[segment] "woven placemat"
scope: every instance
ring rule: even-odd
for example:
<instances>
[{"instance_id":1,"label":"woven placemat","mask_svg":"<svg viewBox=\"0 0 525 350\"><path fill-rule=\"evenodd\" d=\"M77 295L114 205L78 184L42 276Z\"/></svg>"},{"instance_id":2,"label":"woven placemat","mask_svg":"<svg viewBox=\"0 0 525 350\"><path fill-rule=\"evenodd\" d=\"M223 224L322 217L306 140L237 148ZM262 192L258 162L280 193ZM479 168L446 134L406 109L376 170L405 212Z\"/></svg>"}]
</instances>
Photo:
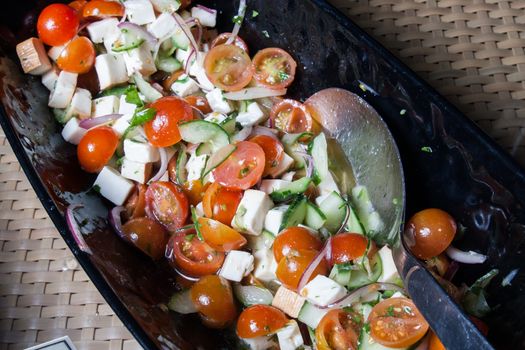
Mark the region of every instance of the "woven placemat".
<instances>
[{"instance_id":1,"label":"woven placemat","mask_svg":"<svg viewBox=\"0 0 525 350\"><path fill-rule=\"evenodd\" d=\"M332 0L330 1L398 56L479 125L525 165L525 5L525 1L477 0L369 0ZM140 347L115 315L81 269L54 227L31 188L2 132L0 130L0 350L19 349L65 335L69 336L79 349L135 349Z\"/></svg>"}]
</instances>

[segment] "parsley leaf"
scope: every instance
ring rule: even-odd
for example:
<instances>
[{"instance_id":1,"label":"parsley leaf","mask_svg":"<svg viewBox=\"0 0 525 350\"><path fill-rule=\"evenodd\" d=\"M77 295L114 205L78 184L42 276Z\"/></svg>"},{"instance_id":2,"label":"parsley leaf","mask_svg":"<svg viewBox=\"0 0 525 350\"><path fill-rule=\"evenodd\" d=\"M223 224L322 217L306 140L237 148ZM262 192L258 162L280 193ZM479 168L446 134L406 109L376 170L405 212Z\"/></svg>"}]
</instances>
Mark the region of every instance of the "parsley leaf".
<instances>
[{"instance_id":1,"label":"parsley leaf","mask_svg":"<svg viewBox=\"0 0 525 350\"><path fill-rule=\"evenodd\" d=\"M191 206L191 214L192 220L194 224L196 233L198 238L200 241L204 241L204 239L200 230L200 225L198 222L198 217L196 212L195 207Z\"/></svg>"},{"instance_id":2,"label":"parsley leaf","mask_svg":"<svg viewBox=\"0 0 525 350\"><path fill-rule=\"evenodd\" d=\"M283 81L287 80L290 76L286 72L282 71L279 71L278 76L279 74L279 78L282 82Z\"/></svg>"},{"instance_id":3,"label":"parsley leaf","mask_svg":"<svg viewBox=\"0 0 525 350\"><path fill-rule=\"evenodd\" d=\"M270 38L270 36L268 32L269 31L263 30L262 33L266 38Z\"/></svg>"},{"instance_id":4,"label":"parsley leaf","mask_svg":"<svg viewBox=\"0 0 525 350\"><path fill-rule=\"evenodd\" d=\"M188 82L189 81L189 77L187 76L184 77L184 78L176 80L175 82L180 84L184 84Z\"/></svg>"},{"instance_id":5,"label":"parsley leaf","mask_svg":"<svg viewBox=\"0 0 525 350\"><path fill-rule=\"evenodd\" d=\"M124 93L126 97L125 96L125 101L136 105L139 107L143 107L144 105L143 101L140 98L137 88L133 85L129 85L126 89Z\"/></svg>"},{"instance_id":6,"label":"parsley leaf","mask_svg":"<svg viewBox=\"0 0 525 350\"><path fill-rule=\"evenodd\" d=\"M252 10L252 18L254 18L258 16L259 14L259 12L255 10Z\"/></svg>"},{"instance_id":7,"label":"parsley leaf","mask_svg":"<svg viewBox=\"0 0 525 350\"><path fill-rule=\"evenodd\" d=\"M428 146L425 146L421 148L421 151L428 153L432 153L433 152L432 148Z\"/></svg>"},{"instance_id":8,"label":"parsley leaf","mask_svg":"<svg viewBox=\"0 0 525 350\"><path fill-rule=\"evenodd\" d=\"M241 25L243 21L244 17L242 16L236 15L232 18L232 22L236 24Z\"/></svg>"},{"instance_id":9,"label":"parsley leaf","mask_svg":"<svg viewBox=\"0 0 525 350\"><path fill-rule=\"evenodd\" d=\"M136 110L130 122L130 127L133 127L140 126L151 120L155 117L157 111L153 108L142 108Z\"/></svg>"},{"instance_id":10,"label":"parsley leaf","mask_svg":"<svg viewBox=\"0 0 525 350\"><path fill-rule=\"evenodd\" d=\"M394 311L394 306L392 305L388 307L386 311L385 316L393 317L395 316Z\"/></svg>"},{"instance_id":11,"label":"parsley leaf","mask_svg":"<svg viewBox=\"0 0 525 350\"><path fill-rule=\"evenodd\" d=\"M191 242L195 236L195 234L189 234L185 236L185 240L189 242Z\"/></svg>"}]
</instances>

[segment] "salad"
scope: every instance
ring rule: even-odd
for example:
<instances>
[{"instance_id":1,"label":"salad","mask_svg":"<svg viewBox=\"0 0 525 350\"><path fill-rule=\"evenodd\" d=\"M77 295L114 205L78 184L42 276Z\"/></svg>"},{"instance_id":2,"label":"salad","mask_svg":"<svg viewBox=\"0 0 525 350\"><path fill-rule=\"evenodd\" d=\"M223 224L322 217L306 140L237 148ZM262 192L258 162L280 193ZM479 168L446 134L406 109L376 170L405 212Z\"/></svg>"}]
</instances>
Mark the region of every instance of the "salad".
<instances>
[{"instance_id":1,"label":"salad","mask_svg":"<svg viewBox=\"0 0 525 350\"><path fill-rule=\"evenodd\" d=\"M405 293L389 247L377 244L374 239L385 227L364 186L357 185L347 194L332 170L329 141L304 103L284 97L295 76L297 61L284 49L272 47L253 53L238 34L245 16L258 17L257 9L248 10L245 1L241 0L231 33L216 32L217 11L185 0L76 0L68 4L52 4L43 9L37 23L38 37L30 38L16 46L24 72L41 76L43 85L50 90L49 105L61 125L63 139L77 146L78 162L86 172L97 174L93 189L114 205L109 218L118 236L155 260L167 259L179 277L180 289L168 302L169 309L181 314L197 314L207 327L234 329L243 347L255 350L272 349L445 349L414 304ZM441 209L427 209L416 214L407 224L406 240L414 255L426 261L436 278L476 316L484 316L488 307L482 290L494 275L484 276L473 287L460 289L449 282L458 266L446 257L469 263L482 263L486 257L477 253L460 251L450 246L458 228L453 218ZM66 213L70 228L81 250L91 254L73 214L79 206L71 206Z\"/></svg>"}]
</instances>

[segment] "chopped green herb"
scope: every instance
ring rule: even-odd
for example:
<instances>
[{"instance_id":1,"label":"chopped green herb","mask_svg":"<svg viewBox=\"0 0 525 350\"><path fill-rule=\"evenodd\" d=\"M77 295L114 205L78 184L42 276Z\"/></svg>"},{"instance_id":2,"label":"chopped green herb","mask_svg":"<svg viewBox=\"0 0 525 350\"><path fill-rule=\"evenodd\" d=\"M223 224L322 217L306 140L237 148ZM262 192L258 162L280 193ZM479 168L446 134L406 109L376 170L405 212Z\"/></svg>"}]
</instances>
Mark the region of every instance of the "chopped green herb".
<instances>
[{"instance_id":1,"label":"chopped green herb","mask_svg":"<svg viewBox=\"0 0 525 350\"><path fill-rule=\"evenodd\" d=\"M398 114L402 115L405 115L407 111L405 110L407 109L403 109L399 111L401 112Z\"/></svg>"},{"instance_id":2,"label":"chopped green herb","mask_svg":"<svg viewBox=\"0 0 525 350\"><path fill-rule=\"evenodd\" d=\"M188 82L189 81L189 77L187 76L181 79L176 80L175 82L180 84L184 84Z\"/></svg>"},{"instance_id":3,"label":"chopped green herb","mask_svg":"<svg viewBox=\"0 0 525 350\"><path fill-rule=\"evenodd\" d=\"M279 79L282 81L284 81L288 79L289 79L290 75L285 72L281 71L279 71L278 76L279 74Z\"/></svg>"},{"instance_id":4,"label":"chopped green herb","mask_svg":"<svg viewBox=\"0 0 525 350\"><path fill-rule=\"evenodd\" d=\"M119 166L122 166L123 162L125 157L123 157L125 156L121 157L116 160L116 164Z\"/></svg>"},{"instance_id":5,"label":"chopped green herb","mask_svg":"<svg viewBox=\"0 0 525 350\"><path fill-rule=\"evenodd\" d=\"M133 85L129 85L124 92L126 96L125 99L126 102L134 104L140 107L144 106L143 102L140 98L137 88Z\"/></svg>"},{"instance_id":6,"label":"chopped green herb","mask_svg":"<svg viewBox=\"0 0 525 350\"><path fill-rule=\"evenodd\" d=\"M393 317L395 316L394 311L394 306L392 305L388 307L386 311L385 316Z\"/></svg>"},{"instance_id":7,"label":"chopped green herb","mask_svg":"<svg viewBox=\"0 0 525 350\"><path fill-rule=\"evenodd\" d=\"M254 18L258 16L259 14L259 12L255 10L252 10L252 18Z\"/></svg>"},{"instance_id":8,"label":"chopped green herb","mask_svg":"<svg viewBox=\"0 0 525 350\"><path fill-rule=\"evenodd\" d=\"M185 236L185 240L189 242L191 242L195 236L195 234L189 234Z\"/></svg>"},{"instance_id":9,"label":"chopped green herb","mask_svg":"<svg viewBox=\"0 0 525 350\"><path fill-rule=\"evenodd\" d=\"M246 168L242 168L240 171L240 175L242 178L246 176L249 173L250 169L249 167L244 167Z\"/></svg>"},{"instance_id":10,"label":"chopped green herb","mask_svg":"<svg viewBox=\"0 0 525 350\"><path fill-rule=\"evenodd\" d=\"M98 193L100 193L101 188L100 187L99 185L93 185L92 190Z\"/></svg>"},{"instance_id":11,"label":"chopped green herb","mask_svg":"<svg viewBox=\"0 0 525 350\"><path fill-rule=\"evenodd\" d=\"M237 15L232 18L232 22L236 24L242 24L244 17L242 16Z\"/></svg>"},{"instance_id":12,"label":"chopped green herb","mask_svg":"<svg viewBox=\"0 0 525 350\"><path fill-rule=\"evenodd\" d=\"M136 110L130 122L130 127L133 127L140 126L151 120L155 117L157 111L153 108L141 108Z\"/></svg>"},{"instance_id":13,"label":"chopped green herb","mask_svg":"<svg viewBox=\"0 0 525 350\"><path fill-rule=\"evenodd\" d=\"M428 146L425 146L421 148L421 151L428 153L432 153L433 152L432 148Z\"/></svg>"},{"instance_id":14,"label":"chopped green herb","mask_svg":"<svg viewBox=\"0 0 525 350\"><path fill-rule=\"evenodd\" d=\"M363 326L363 328L368 334L370 331L370 325L367 321Z\"/></svg>"},{"instance_id":15,"label":"chopped green herb","mask_svg":"<svg viewBox=\"0 0 525 350\"><path fill-rule=\"evenodd\" d=\"M387 299L391 297L392 297L392 295L396 292L392 290L387 290L382 293L383 297L383 298Z\"/></svg>"},{"instance_id":16,"label":"chopped green herb","mask_svg":"<svg viewBox=\"0 0 525 350\"><path fill-rule=\"evenodd\" d=\"M396 198L395 197L392 201L392 202L394 205L398 205L399 204L399 200Z\"/></svg>"},{"instance_id":17,"label":"chopped green herb","mask_svg":"<svg viewBox=\"0 0 525 350\"><path fill-rule=\"evenodd\" d=\"M204 241L204 239L200 231L200 226L198 222L198 217L194 206L191 206L191 211L192 221L193 221L197 236L199 240Z\"/></svg>"},{"instance_id":18,"label":"chopped green herb","mask_svg":"<svg viewBox=\"0 0 525 350\"><path fill-rule=\"evenodd\" d=\"M368 91L367 90L367 87L362 83L359 83L359 88L364 92Z\"/></svg>"},{"instance_id":19,"label":"chopped green herb","mask_svg":"<svg viewBox=\"0 0 525 350\"><path fill-rule=\"evenodd\" d=\"M270 36L268 32L269 31L263 30L262 33L266 38L270 38Z\"/></svg>"}]
</instances>

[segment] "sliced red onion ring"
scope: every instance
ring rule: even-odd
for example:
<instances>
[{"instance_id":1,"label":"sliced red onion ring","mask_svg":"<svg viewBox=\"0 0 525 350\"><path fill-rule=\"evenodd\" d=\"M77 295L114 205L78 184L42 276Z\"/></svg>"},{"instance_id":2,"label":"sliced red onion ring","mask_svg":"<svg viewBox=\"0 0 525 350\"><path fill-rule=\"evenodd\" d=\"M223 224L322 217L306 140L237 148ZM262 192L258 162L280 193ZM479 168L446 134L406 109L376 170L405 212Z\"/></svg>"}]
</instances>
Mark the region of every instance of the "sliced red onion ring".
<instances>
[{"instance_id":1,"label":"sliced red onion ring","mask_svg":"<svg viewBox=\"0 0 525 350\"><path fill-rule=\"evenodd\" d=\"M199 8L211 14L216 14L217 12L217 10L209 8L205 6L198 4L194 7Z\"/></svg>"},{"instance_id":2,"label":"sliced red onion ring","mask_svg":"<svg viewBox=\"0 0 525 350\"><path fill-rule=\"evenodd\" d=\"M122 227L122 222L121 215L125 210L126 209L122 206L116 206L110 211L109 216L109 220L110 224L119 237L123 238L124 237L124 233Z\"/></svg>"},{"instance_id":3,"label":"sliced red onion ring","mask_svg":"<svg viewBox=\"0 0 525 350\"><path fill-rule=\"evenodd\" d=\"M122 22L117 25L119 29L126 29L132 34L136 36L145 40L152 49L156 46L158 40L150 33L142 27L136 24L129 22Z\"/></svg>"},{"instance_id":4,"label":"sliced red onion ring","mask_svg":"<svg viewBox=\"0 0 525 350\"><path fill-rule=\"evenodd\" d=\"M239 101L244 100L258 99L261 98L286 95L287 89L272 89L264 87L251 87L232 92L225 93L224 96L226 99Z\"/></svg>"},{"instance_id":5,"label":"sliced red onion ring","mask_svg":"<svg viewBox=\"0 0 525 350\"><path fill-rule=\"evenodd\" d=\"M196 150L200 144L201 143L188 143L186 148L186 152L189 154L191 154L195 153Z\"/></svg>"},{"instance_id":6,"label":"sliced red onion ring","mask_svg":"<svg viewBox=\"0 0 525 350\"><path fill-rule=\"evenodd\" d=\"M165 148L158 148L160 156L160 166L158 171L149 181L149 183L160 180L165 173L166 173L168 165L168 156Z\"/></svg>"},{"instance_id":7,"label":"sliced red onion ring","mask_svg":"<svg viewBox=\"0 0 525 350\"><path fill-rule=\"evenodd\" d=\"M178 13L175 12L172 14L175 20L180 27L183 32L190 42L190 44L195 52L199 52L199 47L194 38L189 27L187 25L185 21Z\"/></svg>"},{"instance_id":8,"label":"sliced red onion ring","mask_svg":"<svg viewBox=\"0 0 525 350\"><path fill-rule=\"evenodd\" d=\"M184 66L184 70L187 75L189 75L190 70L193 58L194 55L196 58L196 51L192 50L194 49L192 48L191 47L190 52L187 58Z\"/></svg>"},{"instance_id":9,"label":"sliced red onion ring","mask_svg":"<svg viewBox=\"0 0 525 350\"><path fill-rule=\"evenodd\" d=\"M278 139L277 134L277 130L258 125L256 125L252 130L252 132L250 136L251 137L259 135L264 135L269 136L275 139Z\"/></svg>"},{"instance_id":10,"label":"sliced red onion ring","mask_svg":"<svg viewBox=\"0 0 525 350\"><path fill-rule=\"evenodd\" d=\"M472 251L467 251L469 252L462 251L452 246L449 246L446 251L446 254L452 259L458 262L468 264L480 264L485 262L488 256Z\"/></svg>"},{"instance_id":11,"label":"sliced red onion ring","mask_svg":"<svg viewBox=\"0 0 525 350\"><path fill-rule=\"evenodd\" d=\"M236 22L233 28L232 33L232 34L224 44L229 45L233 43L237 36L240 30L246 11L247 6L246 4L246 0L240 0L239 7L237 15L237 17L241 19L241 20Z\"/></svg>"},{"instance_id":12,"label":"sliced red onion ring","mask_svg":"<svg viewBox=\"0 0 525 350\"><path fill-rule=\"evenodd\" d=\"M297 154L302 156L305 160L306 166L306 177L307 177L311 178L313 174L314 168L314 164L313 157L305 151L296 151ZM346 224L346 221L343 223Z\"/></svg>"},{"instance_id":13,"label":"sliced red onion ring","mask_svg":"<svg viewBox=\"0 0 525 350\"><path fill-rule=\"evenodd\" d=\"M303 273L300 279L298 284L297 291L300 291L308 282L313 273L318 266L322 261L324 259L331 260L331 236L326 241L324 246L322 250L318 254L310 263Z\"/></svg>"},{"instance_id":14,"label":"sliced red onion ring","mask_svg":"<svg viewBox=\"0 0 525 350\"><path fill-rule=\"evenodd\" d=\"M404 289L393 283L388 283L376 282L359 288L353 291L345 296L339 300L327 306L321 306L317 305L317 307L324 309L338 308L342 308L351 305L356 302L362 297L370 293L375 292L381 290L391 290L404 293Z\"/></svg>"},{"instance_id":15,"label":"sliced red onion ring","mask_svg":"<svg viewBox=\"0 0 525 350\"><path fill-rule=\"evenodd\" d=\"M80 127L86 129L90 129L96 126L114 121L122 117L122 114L110 114L108 115L92 118L82 120L79 124Z\"/></svg>"},{"instance_id":16,"label":"sliced red onion ring","mask_svg":"<svg viewBox=\"0 0 525 350\"><path fill-rule=\"evenodd\" d=\"M247 139L250 135L252 131L252 127L251 126L247 126L243 128L237 133L232 136L231 139L232 142L243 141Z\"/></svg>"},{"instance_id":17,"label":"sliced red onion ring","mask_svg":"<svg viewBox=\"0 0 525 350\"><path fill-rule=\"evenodd\" d=\"M90 247L86 243L83 237L83 235L77 222L74 216L74 212L76 209L83 208L83 204L73 204L68 206L66 210L66 221L69 229L79 249L84 252L88 254L92 255L93 253Z\"/></svg>"},{"instance_id":18,"label":"sliced red onion ring","mask_svg":"<svg viewBox=\"0 0 525 350\"><path fill-rule=\"evenodd\" d=\"M344 230L348 221L350 217L350 208L348 203L346 203L345 206L346 206L346 210L345 217L340 227L337 231L337 233L345 232L344 231Z\"/></svg>"},{"instance_id":19,"label":"sliced red onion ring","mask_svg":"<svg viewBox=\"0 0 525 350\"><path fill-rule=\"evenodd\" d=\"M153 88L160 92L160 93L164 95L164 90L162 86L156 82L155 82L151 84Z\"/></svg>"}]
</instances>

